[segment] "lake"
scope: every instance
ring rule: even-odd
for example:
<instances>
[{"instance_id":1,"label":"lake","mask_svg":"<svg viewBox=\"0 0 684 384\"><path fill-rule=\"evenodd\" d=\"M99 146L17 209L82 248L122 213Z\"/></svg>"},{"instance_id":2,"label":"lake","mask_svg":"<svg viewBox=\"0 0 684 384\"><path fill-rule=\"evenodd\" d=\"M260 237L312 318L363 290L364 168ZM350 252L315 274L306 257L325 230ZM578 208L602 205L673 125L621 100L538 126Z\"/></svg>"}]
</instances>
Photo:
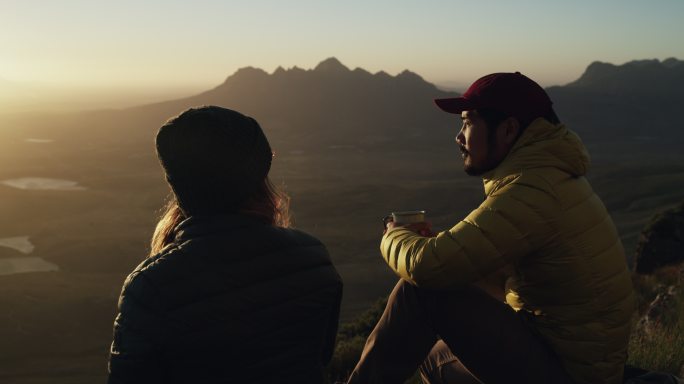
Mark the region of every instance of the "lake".
<instances>
[{"instance_id":1,"label":"lake","mask_svg":"<svg viewBox=\"0 0 684 384\"><path fill-rule=\"evenodd\" d=\"M87 188L79 185L78 182L68 180L36 177L24 177L22 178L9 179L0 181L0 184L11 187L24 190L53 190L68 191L83 190Z\"/></svg>"},{"instance_id":2,"label":"lake","mask_svg":"<svg viewBox=\"0 0 684 384\"><path fill-rule=\"evenodd\" d=\"M30 254L35 248L33 244L29 241L29 236L18 236L16 237L0 238L0 246L14 249L22 253L26 254Z\"/></svg>"},{"instance_id":3,"label":"lake","mask_svg":"<svg viewBox=\"0 0 684 384\"><path fill-rule=\"evenodd\" d=\"M9 275L21 273L40 272L58 271L59 267L55 264L47 261L39 257L20 257L16 258L0 258L0 276L5 275Z\"/></svg>"}]
</instances>

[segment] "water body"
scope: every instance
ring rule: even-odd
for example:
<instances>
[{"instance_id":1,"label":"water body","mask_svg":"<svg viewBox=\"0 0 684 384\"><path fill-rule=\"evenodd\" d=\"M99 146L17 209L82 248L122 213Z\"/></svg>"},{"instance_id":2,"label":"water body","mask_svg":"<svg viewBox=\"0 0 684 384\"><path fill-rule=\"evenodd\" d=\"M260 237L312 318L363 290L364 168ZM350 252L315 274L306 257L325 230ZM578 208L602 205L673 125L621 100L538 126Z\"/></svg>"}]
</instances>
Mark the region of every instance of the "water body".
<instances>
[{"instance_id":1,"label":"water body","mask_svg":"<svg viewBox=\"0 0 684 384\"><path fill-rule=\"evenodd\" d=\"M58 179L30 177L11 179L0 181L0 184L11 187L24 190L53 190L68 191L83 190L87 188L79 185L74 181Z\"/></svg>"},{"instance_id":2,"label":"water body","mask_svg":"<svg viewBox=\"0 0 684 384\"><path fill-rule=\"evenodd\" d=\"M17 237L0 238L0 246L9 248L14 249L22 253L26 254L30 254L36 248L30 241L28 236L20 236Z\"/></svg>"},{"instance_id":3,"label":"water body","mask_svg":"<svg viewBox=\"0 0 684 384\"><path fill-rule=\"evenodd\" d=\"M48 139L32 138L28 138L24 141L31 143L38 143L42 144L47 143L51 143L55 141L52 139Z\"/></svg>"},{"instance_id":4,"label":"water body","mask_svg":"<svg viewBox=\"0 0 684 384\"><path fill-rule=\"evenodd\" d=\"M39 272L58 271L59 267L55 264L47 261L39 257L16 257L14 258L0 258L0 275L8 275L20 273ZM29 254L33 252L35 247L30 241L28 236L19 236L15 237L0 238L0 246L10 248L22 253Z\"/></svg>"},{"instance_id":5,"label":"water body","mask_svg":"<svg viewBox=\"0 0 684 384\"><path fill-rule=\"evenodd\" d=\"M0 258L0 276L5 275L9 275L23 273L58 271L59 267L55 264L47 261L39 257L20 257L18 258Z\"/></svg>"}]
</instances>

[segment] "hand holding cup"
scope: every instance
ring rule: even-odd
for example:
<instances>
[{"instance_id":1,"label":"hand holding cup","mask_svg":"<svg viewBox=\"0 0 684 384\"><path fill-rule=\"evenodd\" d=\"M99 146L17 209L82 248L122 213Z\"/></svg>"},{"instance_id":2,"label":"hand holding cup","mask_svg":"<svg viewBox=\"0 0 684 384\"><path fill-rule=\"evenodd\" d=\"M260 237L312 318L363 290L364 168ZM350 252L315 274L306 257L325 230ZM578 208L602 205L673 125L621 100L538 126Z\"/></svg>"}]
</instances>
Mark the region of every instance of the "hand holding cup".
<instances>
[{"instance_id":1,"label":"hand holding cup","mask_svg":"<svg viewBox=\"0 0 684 384\"><path fill-rule=\"evenodd\" d=\"M386 216L383 220L383 224L385 228L383 235L389 230L396 227L403 227L423 236L428 237L434 237L436 234L432 232L432 227L431 223L425 221L425 211L421 210L417 211L404 211L392 212L391 215Z\"/></svg>"}]
</instances>

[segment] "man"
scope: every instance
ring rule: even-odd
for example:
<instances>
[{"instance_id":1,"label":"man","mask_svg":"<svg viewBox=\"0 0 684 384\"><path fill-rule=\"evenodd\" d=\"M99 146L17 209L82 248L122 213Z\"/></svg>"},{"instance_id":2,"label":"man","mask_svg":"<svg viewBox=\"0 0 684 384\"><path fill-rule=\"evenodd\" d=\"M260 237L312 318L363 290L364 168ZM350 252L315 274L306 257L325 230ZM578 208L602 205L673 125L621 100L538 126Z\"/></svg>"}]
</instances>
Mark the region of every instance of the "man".
<instances>
[{"instance_id":1,"label":"man","mask_svg":"<svg viewBox=\"0 0 684 384\"><path fill-rule=\"evenodd\" d=\"M617 231L605 208L585 178L590 159L579 137L559 122L547 93L536 83L518 72L490 74L474 82L462 97L435 100L443 111L460 115L464 121L456 141L461 150L466 174L483 177L486 197L483 203L449 230L433 235L427 223L404 226L389 224L381 242L381 251L388 265L402 278L391 294L384 313L366 343L362 356L348 382L400 383L410 377L420 365L421 375L426 382L541 383L621 383L634 304L631 280Z\"/></svg>"}]
</instances>

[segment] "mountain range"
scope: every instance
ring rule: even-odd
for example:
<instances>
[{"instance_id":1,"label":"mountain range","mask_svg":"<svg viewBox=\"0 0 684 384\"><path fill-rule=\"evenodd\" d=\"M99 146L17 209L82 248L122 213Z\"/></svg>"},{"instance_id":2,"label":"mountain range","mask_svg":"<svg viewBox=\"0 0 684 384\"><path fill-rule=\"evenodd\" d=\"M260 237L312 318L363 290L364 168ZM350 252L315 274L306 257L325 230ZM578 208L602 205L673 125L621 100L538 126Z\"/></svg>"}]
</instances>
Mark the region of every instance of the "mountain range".
<instances>
[{"instance_id":1,"label":"mountain range","mask_svg":"<svg viewBox=\"0 0 684 384\"><path fill-rule=\"evenodd\" d=\"M456 94L443 91L422 79L419 75L407 70L393 77L383 71L373 74L361 68L351 70L334 58L329 58L318 64L314 69L306 70L295 67L288 69L280 67L270 74L260 69L249 67L243 68L227 78L224 83L208 91L188 98L138 107L124 112L146 116L152 114L164 118L176 114L190 106L215 104L238 110L255 117L274 140L287 147L314 149L331 145L380 145L400 143L407 140L415 143L415 137L425 137L425 127L444 126L455 123L450 117L438 112L432 102L432 98L456 96Z\"/></svg>"},{"instance_id":2,"label":"mountain range","mask_svg":"<svg viewBox=\"0 0 684 384\"><path fill-rule=\"evenodd\" d=\"M454 97L457 93L444 91L407 69L394 77L382 71L373 74L361 68L350 69L333 57L320 62L315 68L307 70L296 67L286 69L279 67L271 74L254 67L241 68L213 89L188 97L125 109L88 112L52 117L48 124L33 116L27 129L42 134L49 129L51 135L61 135L62 131L102 141L126 142L134 147L138 142L148 145L156 129L167 119L192 106L215 104L238 110L256 118L271 139L284 149L304 149L313 150L333 145L359 145L373 147L440 147L447 132L453 138L460 122L454 116L440 112L433 104L433 98ZM580 78L566 85L547 88L561 119L590 143L609 143L610 153L623 153L622 147L645 149L642 141L662 140L665 146L684 140L684 130L678 118L684 97L684 61L671 58L664 60L638 60L619 65L597 62L590 64ZM83 130L84 121L99 121L96 129Z\"/></svg>"},{"instance_id":3,"label":"mountain range","mask_svg":"<svg viewBox=\"0 0 684 384\"><path fill-rule=\"evenodd\" d=\"M372 74L360 68L351 70L334 58L328 58L311 70L280 67L270 74L260 69L249 67L240 69L215 88L192 97L134 108L123 112L143 117L155 115L160 121L193 105L216 104L242 111L255 117L275 140L286 146L307 147L334 144L409 146L438 145L435 132L449 130L454 134L460 122L453 116L442 113L433 105L433 98L458 96L458 93L442 91L416 74L407 70L395 76L382 72ZM589 65L584 74L572 83L547 89L562 120L588 140L619 142L626 145L647 137L651 139L665 138L678 142L684 139L684 130L677 118L684 99L684 61L671 58L666 60L638 60L619 65L596 62Z\"/></svg>"}]
</instances>

